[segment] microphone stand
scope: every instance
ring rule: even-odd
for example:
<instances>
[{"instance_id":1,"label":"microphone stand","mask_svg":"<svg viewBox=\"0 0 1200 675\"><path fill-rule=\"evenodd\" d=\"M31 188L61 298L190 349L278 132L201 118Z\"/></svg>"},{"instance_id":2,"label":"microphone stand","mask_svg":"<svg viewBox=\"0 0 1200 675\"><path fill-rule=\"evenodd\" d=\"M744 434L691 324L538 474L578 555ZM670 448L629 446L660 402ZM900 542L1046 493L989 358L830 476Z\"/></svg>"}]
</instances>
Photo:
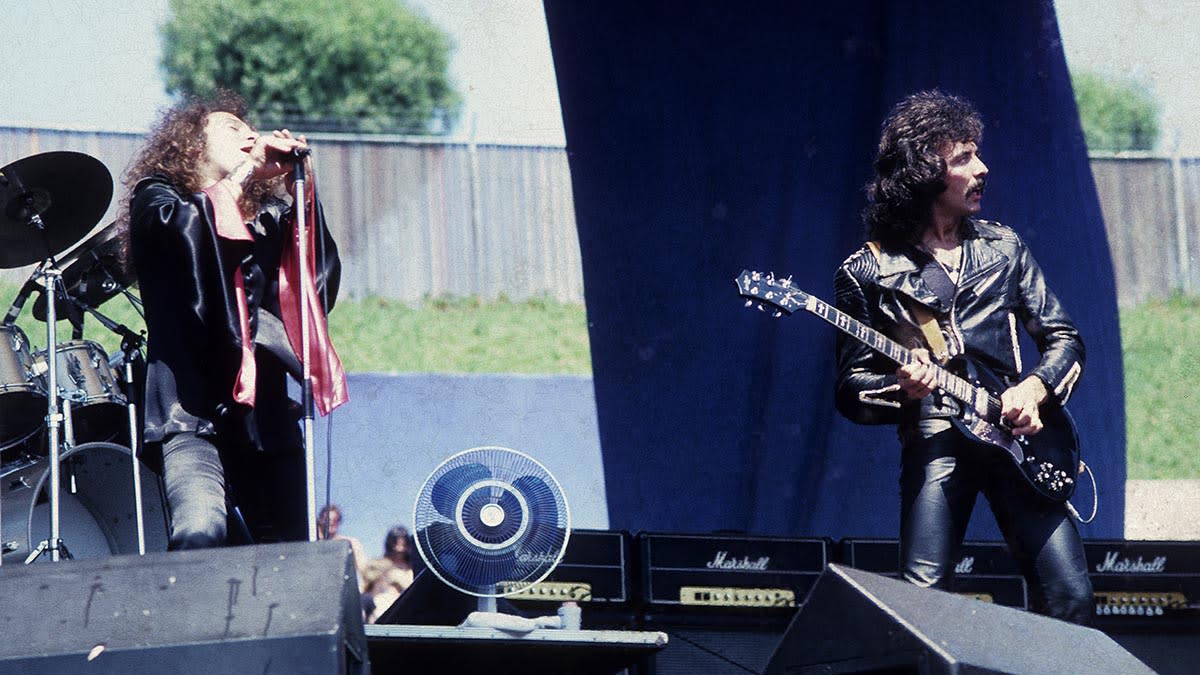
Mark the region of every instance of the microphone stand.
<instances>
[{"instance_id":1,"label":"microphone stand","mask_svg":"<svg viewBox=\"0 0 1200 675\"><path fill-rule=\"evenodd\" d=\"M306 295L309 282L305 159L310 151L306 149L294 150L294 204L300 273L299 284L299 295L301 330L301 341L303 430L305 452L308 538L311 543L317 541L316 506L314 422L314 402L310 359L309 308Z\"/></svg>"},{"instance_id":2,"label":"microphone stand","mask_svg":"<svg viewBox=\"0 0 1200 675\"><path fill-rule=\"evenodd\" d=\"M122 338L121 347L123 358L124 389L129 426L132 475L134 490L134 508L136 516L136 528L139 556L146 553L143 492L139 456L139 435L135 384L133 367L136 359L140 357L140 350L144 343L144 338L127 327L111 319L86 303L67 296L77 309L91 314L107 329Z\"/></svg>"}]
</instances>

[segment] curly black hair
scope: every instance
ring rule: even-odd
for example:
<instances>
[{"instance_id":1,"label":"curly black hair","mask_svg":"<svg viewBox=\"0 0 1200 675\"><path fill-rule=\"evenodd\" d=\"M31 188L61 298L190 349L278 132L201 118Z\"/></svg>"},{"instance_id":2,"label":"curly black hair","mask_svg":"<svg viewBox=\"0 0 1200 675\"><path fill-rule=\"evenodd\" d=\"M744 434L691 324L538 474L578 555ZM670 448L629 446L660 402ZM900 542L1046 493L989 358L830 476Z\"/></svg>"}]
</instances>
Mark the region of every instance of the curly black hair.
<instances>
[{"instance_id":1,"label":"curly black hair","mask_svg":"<svg viewBox=\"0 0 1200 675\"><path fill-rule=\"evenodd\" d=\"M165 178L186 195L197 192L206 186L201 184L200 165L207 150L206 122L210 113L225 112L235 115L253 126L248 117L248 105L241 96L229 90L218 90L210 97L186 95L173 106L160 112L158 120L148 134L145 142L133 158L122 177L126 195L120 206L116 225L122 239L119 256L121 270L131 280L136 274L131 258L129 238L129 205L135 188L142 179L155 175ZM266 200L285 191L282 177L264 180L254 180L246 187L239 205L244 213L256 214Z\"/></svg>"},{"instance_id":2,"label":"curly black hair","mask_svg":"<svg viewBox=\"0 0 1200 675\"><path fill-rule=\"evenodd\" d=\"M887 249L917 244L930 213L934 199L946 189L945 176L947 168L941 153L949 142L981 142L983 129L982 119L971 103L961 98L934 90L913 93L895 105L884 122L875 163L875 177L867 186L868 205L863 214L868 238L878 241Z\"/></svg>"}]
</instances>

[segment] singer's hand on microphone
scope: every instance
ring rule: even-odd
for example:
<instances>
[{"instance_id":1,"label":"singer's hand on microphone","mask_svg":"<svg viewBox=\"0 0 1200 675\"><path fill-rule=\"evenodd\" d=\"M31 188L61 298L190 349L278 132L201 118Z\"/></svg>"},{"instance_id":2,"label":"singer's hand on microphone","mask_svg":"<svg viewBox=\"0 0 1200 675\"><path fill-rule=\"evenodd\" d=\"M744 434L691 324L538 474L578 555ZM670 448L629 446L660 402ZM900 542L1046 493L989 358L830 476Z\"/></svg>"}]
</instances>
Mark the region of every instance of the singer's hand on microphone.
<instances>
[{"instance_id":1,"label":"singer's hand on microphone","mask_svg":"<svg viewBox=\"0 0 1200 675\"><path fill-rule=\"evenodd\" d=\"M288 129L282 129L258 136L250 153L250 157L255 166L252 176L256 179L267 179L289 172L295 161L308 149L306 138L302 135L294 138Z\"/></svg>"}]
</instances>

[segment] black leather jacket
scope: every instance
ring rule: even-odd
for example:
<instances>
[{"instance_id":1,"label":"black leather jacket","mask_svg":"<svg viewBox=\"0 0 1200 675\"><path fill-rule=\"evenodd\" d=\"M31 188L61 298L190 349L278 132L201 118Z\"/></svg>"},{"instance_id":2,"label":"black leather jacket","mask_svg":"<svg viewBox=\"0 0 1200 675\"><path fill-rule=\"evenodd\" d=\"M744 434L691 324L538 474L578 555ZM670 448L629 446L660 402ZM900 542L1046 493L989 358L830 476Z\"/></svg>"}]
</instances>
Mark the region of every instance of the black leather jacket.
<instances>
[{"instance_id":1,"label":"black leather jacket","mask_svg":"<svg viewBox=\"0 0 1200 675\"><path fill-rule=\"evenodd\" d=\"M291 209L279 202L267 203L257 217L252 242L226 240L216 235L211 204L204 193L184 194L160 176L142 179L135 187L130 208L130 238L148 332L144 441L154 445L175 433L192 432L207 436L219 435L230 444L269 449L290 446L300 436L296 423L302 411L287 395L288 371L298 368L279 319L278 280L282 240L292 232ZM257 399L253 409L234 402L231 391L241 363L242 336L233 281L235 268L243 270L252 337L256 343ZM340 258L320 211L315 231L319 247L316 284L332 306L340 282Z\"/></svg>"},{"instance_id":2,"label":"black leather jacket","mask_svg":"<svg viewBox=\"0 0 1200 675\"><path fill-rule=\"evenodd\" d=\"M920 276L920 264L930 256L917 250L881 251L878 258L865 245L840 265L835 277L836 307L908 347L927 347L919 327L905 302L917 301L936 316L952 357L964 354L1013 385L1023 373L1017 327L1022 326L1033 338L1042 358L1028 373L1040 377L1055 400L1065 405L1082 370L1085 348L1073 322L1046 283L1042 272L1023 241L1012 229L995 222L968 218L963 224L963 255L960 279L951 306L944 305ZM844 416L858 423L912 425L919 419L954 415L958 409L956 402L938 393L912 402L900 391L895 374L896 364L852 338L839 334L837 345L836 407Z\"/></svg>"}]
</instances>

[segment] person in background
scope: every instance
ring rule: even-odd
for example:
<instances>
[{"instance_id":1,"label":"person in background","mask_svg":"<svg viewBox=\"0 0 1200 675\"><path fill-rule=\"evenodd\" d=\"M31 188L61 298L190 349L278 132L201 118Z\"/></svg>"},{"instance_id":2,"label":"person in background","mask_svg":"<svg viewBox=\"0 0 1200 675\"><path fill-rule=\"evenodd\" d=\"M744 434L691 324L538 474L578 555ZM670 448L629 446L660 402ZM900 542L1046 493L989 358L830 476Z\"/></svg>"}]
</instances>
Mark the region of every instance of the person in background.
<instances>
[{"instance_id":1,"label":"person in background","mask_svg":"<svg viewBox=\"0 0 1200 675\"><path fill-rule=\"evenodd\" d=\"M406 527L398 525L389 529L385 537L382 557L371 560L367 565L364 575L366 588L362 595L364 615L369 623L380 615L412 584L415 574L413 559L413 541Z\"/></svg>"},{"instance_id":2,"label":"person in background","mask_svg":"<svg viewBox=\"0 0 1200 675\"><path fill-rule=\"evenodd\" d=\"M366 575L368 560L361 543L357 538L341 534L340 527L343 521L343 514L341 508L336 504L327 504L320 509L317 520L318 526L318 540L325 540L346 541L350 545L358 578L359 589L360 593L365 591L367 586Z\"/></svg>"},{"instance_id":3,"label":"person in background","mask_svg":"<svg viewBox=\"0 0 1200 675\"><path fill-rule=\"evenodd\" d=\"M393 566L412 573L414 569L413 558L413 545L412 538L407 528L402 525L398 525L389 529L385 537L383 557L392 562Z\"/></svg>"}]
</instances>

